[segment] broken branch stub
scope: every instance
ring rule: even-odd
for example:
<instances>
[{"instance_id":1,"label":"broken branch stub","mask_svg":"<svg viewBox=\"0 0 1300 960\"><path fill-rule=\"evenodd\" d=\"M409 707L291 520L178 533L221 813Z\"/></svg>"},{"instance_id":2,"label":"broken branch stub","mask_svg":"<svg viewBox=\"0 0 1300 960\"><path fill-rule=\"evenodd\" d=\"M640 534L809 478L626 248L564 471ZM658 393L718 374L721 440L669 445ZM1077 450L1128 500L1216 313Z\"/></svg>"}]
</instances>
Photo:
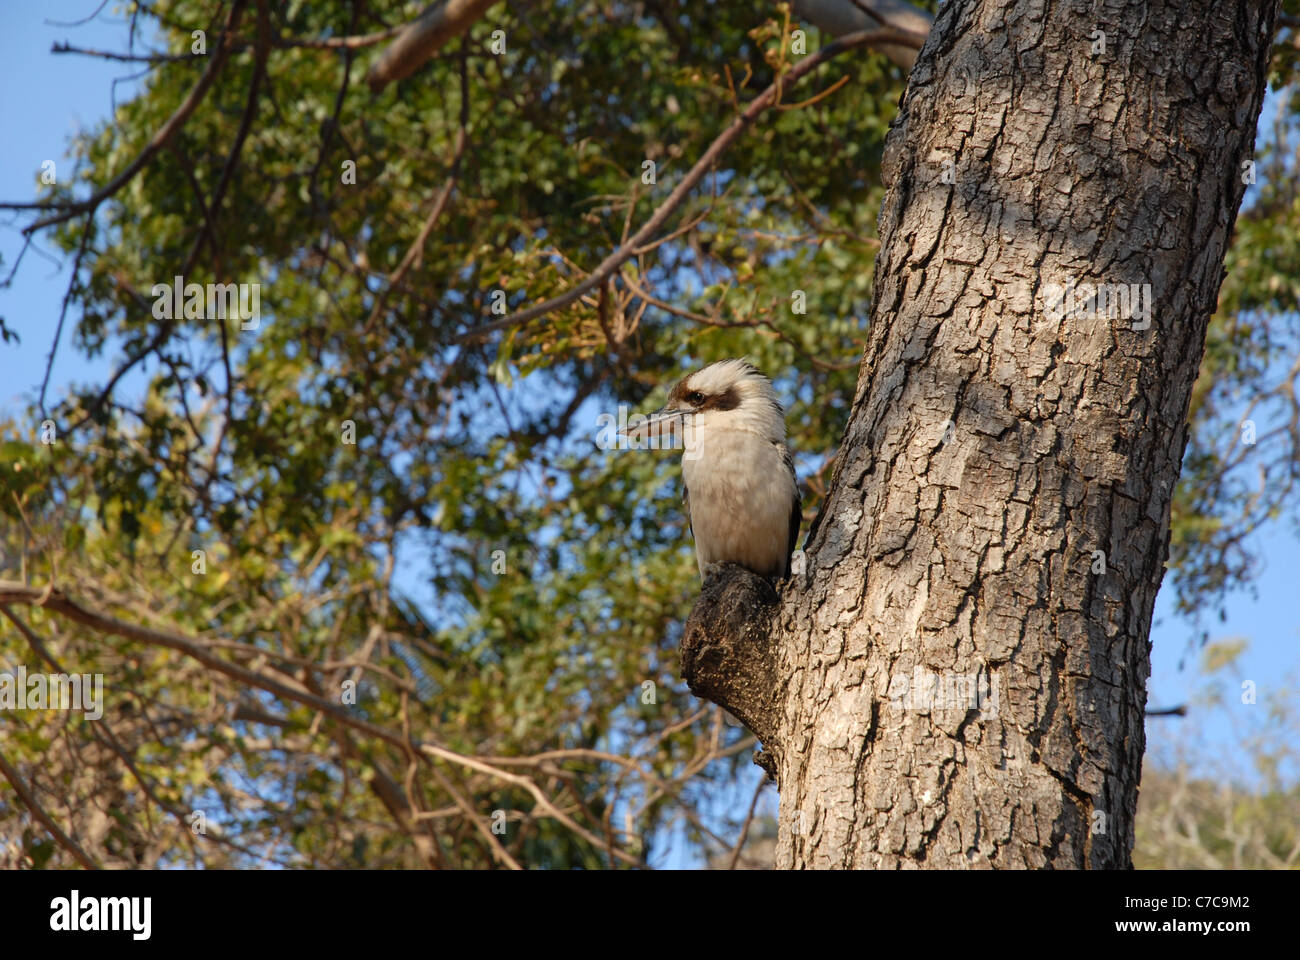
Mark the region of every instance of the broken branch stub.
<instances>
[{"instance_id":1,"label":"broken branch stub","mask_svg":"<svg viewBox=\"0 0 1300 960\"><path fill-rule=\"evenodd\" d=\"M769 581L738 565L725 564L707 578L684 628L681 649L682 674L693 694L726 709L755 734L766 750L774 754L781 748L777 740L780 706L776 678L775 650L771 641L769 627L780 598ZM771 757L756 756L755 761L772 773Z\"/></svg>"}]
</instances>

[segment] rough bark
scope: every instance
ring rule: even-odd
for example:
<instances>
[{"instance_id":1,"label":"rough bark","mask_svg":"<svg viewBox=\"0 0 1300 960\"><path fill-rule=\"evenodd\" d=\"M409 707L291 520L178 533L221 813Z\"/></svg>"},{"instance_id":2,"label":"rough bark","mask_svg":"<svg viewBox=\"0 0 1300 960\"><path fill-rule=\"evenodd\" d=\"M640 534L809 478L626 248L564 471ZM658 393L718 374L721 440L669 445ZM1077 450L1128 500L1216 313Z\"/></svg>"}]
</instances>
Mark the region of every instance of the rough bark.
<instances>
[{"instance_id":1,"label":"rough bark","mask_svg":"<svg viewBox=\"0 0 1300 960\"><path fill-rule=\"evenodd\" d=\"M706 580L683 631L681 650L682 673L694 695L724 705L765 744L777 744L784 692L776 676L776 655L770 623L780 598L768 581L738 565L728 564ZM769 751L756 756L754 760L775 778L775 760Z\"/></svg>"},{"instance_id":2,"label":"rough bark","mask_svg":"<svg viewBox=\"0 0 1300 960\"><path fill-rule=\"evenodd\" d=\"M1247 0L1093 4L974 0L944 5L919 58L887 146L875 299L854 405L827 501L807 540L807 568L757 620L770 623L769 642L748 648L725 637L727 618L691 617L719 658L712 671L772 678L767 705L745 699L746 683L715 698L739 717L778 714L762 741L774 759L781 792L778 867L1129 867L1143 744L1151 614L1167 556L1171 499L1185 444L1188 404L1243 187L1240 165L1251 157L1276 6ZM1151 321L1079 314L1053 320L1041 299L1049 284L1150 284ZM734 571L705 596L747 589ZM1106 32L1105 52L1093 53L1094 29Z\"/></svg>"}]
</instances>

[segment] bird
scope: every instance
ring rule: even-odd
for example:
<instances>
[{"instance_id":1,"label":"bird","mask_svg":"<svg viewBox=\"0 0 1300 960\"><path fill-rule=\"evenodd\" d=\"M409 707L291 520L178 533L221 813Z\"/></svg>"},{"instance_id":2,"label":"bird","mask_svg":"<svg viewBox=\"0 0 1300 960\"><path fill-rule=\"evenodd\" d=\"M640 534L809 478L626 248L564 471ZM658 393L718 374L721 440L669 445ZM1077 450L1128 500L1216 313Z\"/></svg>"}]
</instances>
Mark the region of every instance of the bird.
<instances>
[{"instance_id":1,"label":"bird","mask_svg":"<svg viewBox=\"0 0 1300 960\"><path fill-rule=\"evenodd\" d=\"M685 506L695 544L699 573L705 582L724 564L736 564L774 583L789 576L801 518L801 496L793 460L786 442L785 414L770 380L745 358L733 358L716 361L689 374L674 386L665 405L625 432L633 440L665 436L670 431L683 442L682 468Z\"/></svg>"}]
</instances>

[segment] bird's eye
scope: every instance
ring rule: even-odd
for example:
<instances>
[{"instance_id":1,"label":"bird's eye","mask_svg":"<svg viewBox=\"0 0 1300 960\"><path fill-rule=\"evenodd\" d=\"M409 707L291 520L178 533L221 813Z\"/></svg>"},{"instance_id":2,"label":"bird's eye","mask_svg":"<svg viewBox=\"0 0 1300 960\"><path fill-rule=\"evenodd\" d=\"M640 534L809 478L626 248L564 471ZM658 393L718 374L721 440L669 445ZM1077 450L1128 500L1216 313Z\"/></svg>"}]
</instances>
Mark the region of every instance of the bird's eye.
<instances>
[{"instance_id":1,"label":"bird's eye","mask_svg":"<svg viewBox=\"0 0 1300 960\"><path fill-rule=\"evenodd\" d=\"M687 401L693 405L698 405L703 402L704 398L701 392L697 391L693 391L687 395Z\"/></svg>"}]
</instances>

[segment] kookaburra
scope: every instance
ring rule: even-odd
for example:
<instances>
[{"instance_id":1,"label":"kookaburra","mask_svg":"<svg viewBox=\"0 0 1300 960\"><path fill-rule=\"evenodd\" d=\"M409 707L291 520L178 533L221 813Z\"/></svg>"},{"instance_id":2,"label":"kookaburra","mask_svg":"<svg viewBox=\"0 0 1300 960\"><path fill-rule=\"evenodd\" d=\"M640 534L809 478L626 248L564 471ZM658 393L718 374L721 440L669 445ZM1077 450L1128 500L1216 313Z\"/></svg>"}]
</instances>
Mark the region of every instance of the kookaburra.
<instances>
[{"instance_id":1,"label":"kookaburra","mask_svg":"<svg viewBox=\"0 0 1300 960\"><path fill-rule=\"evenodd\" d=\"M787 446L784 413L770 380L745 359L727 359L710 364L684 378L674 387L665 406L626 432L630 438L662 437L670 432L683 439L684 502L687 508L701 576L706 578L715 564L735 563L773 581L788 575L801 519L801 501L794 465Z\"/></svg>"}]
</instances>

